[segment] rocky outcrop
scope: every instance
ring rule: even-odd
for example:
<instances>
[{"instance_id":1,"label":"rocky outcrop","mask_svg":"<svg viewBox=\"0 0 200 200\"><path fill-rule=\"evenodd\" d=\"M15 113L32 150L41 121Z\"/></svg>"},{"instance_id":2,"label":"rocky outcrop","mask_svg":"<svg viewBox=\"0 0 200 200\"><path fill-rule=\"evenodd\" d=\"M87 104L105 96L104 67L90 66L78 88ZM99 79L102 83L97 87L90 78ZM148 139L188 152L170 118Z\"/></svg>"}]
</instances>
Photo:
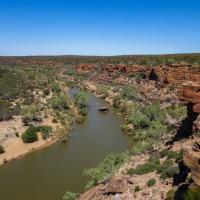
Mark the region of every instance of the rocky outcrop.
<instances>
[{"instance_id":1,"label":"rocky outcrop","mask_svg":"<svg viewBox=\"0 0 200 200\"><path fill-rule=\"evenodd\" d=\"M172 65L165 65L161 66L158 66L150 70L149 73L147 70L147 75L151 81L152 80L161 81L168 84L178 84L183 83L186 81L200 82L200 72L197 70L191 69L187 66L189 65L179 65L175 67Z\"/></svg>"},{"instance_id":2,"label":"rocky outcrop","mask_svg":"<svg viewBox=\"0 0 200 200\"><path fill-rule=\"evenodd\" d=\"M101 189L102 185L98 185L98 186L92 188L80 196L79 200L93 200L98 196L101 194L102 194Z\"/></svg>"},{"instance_id":3,"label":"rocky outcrop","mask_svg":"<svg viewBox=\"0 0 200 200\"><path fill-rule=\"evenodd\" d=\"M183 153L183 159L186 166L188 166L191 170L191 172L192 178L195 184L200 187L200 139L198 138L197 140L197 138L193 140L189 140L184 144Z\"/></svg>"},{"instance_id":4,"label":"rocky outcrop","mask_svg":"<svg viewBox=\"0 0 200 200\"><path fill-rule=\"evenodd\" d=\"M126 191L128 187L128 183L126 179L119 178L117 179L111 179L105 186L105 193L110 194L122 193Z\"/></svg>"},{"instance_id":5,"label":"rocky outcrop","mask_svg":"<svg viewBox=\"0 0 200 200\"><path fill-rule=\"evenodd\" d=\"M87 73L91 70L95 69L96 66L93 64L80 64L76 66L76 70L79 74L83 74Z\"/></svg>"}]
</instances>

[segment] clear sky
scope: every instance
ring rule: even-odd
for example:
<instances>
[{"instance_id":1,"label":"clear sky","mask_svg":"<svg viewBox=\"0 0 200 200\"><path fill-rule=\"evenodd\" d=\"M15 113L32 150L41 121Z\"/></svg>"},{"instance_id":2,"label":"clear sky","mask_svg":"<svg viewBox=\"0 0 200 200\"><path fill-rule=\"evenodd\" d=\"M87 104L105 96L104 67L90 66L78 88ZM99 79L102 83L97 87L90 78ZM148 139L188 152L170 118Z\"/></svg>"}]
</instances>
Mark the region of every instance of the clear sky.
<instances>
[{"instance_id":1,"label":"clear sky","mask_svg":"<svg viewBox=\"0 0 200 200\"><path fill-rule=\"evenodd\" d=\"M200 52L200 0L0 0L0 55L62 55L66 54L93 55L110 55L133 54L156 54L169 53Z\"/></svg>"}]
</instances>

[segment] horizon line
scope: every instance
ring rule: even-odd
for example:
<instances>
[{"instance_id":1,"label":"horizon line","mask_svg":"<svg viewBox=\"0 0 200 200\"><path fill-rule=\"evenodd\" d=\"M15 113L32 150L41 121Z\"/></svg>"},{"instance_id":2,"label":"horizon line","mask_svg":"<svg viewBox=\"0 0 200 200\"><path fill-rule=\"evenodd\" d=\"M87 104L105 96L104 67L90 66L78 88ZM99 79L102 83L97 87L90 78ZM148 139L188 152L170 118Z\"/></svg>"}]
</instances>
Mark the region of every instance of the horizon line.
<instances>
[{"instance_id":1,"label":"horizon line","mask_svg":"<svg viewBox=\"0 0 200 200\"><path fill-rule=\"evenodd\" d=\"M71 57L69 56L80 57L112 57L129 56L157 56L174 55L185 55L200 54L200 52L194 52L190 53L186 52L184 53L160 53L144 54L146 53L142 54L119 54L107 55L103 55L95 54L97 55L81 54L42 54L26 55L0 55L0 57L63 57L67 56Z\"/></svg>"}]
</instances>

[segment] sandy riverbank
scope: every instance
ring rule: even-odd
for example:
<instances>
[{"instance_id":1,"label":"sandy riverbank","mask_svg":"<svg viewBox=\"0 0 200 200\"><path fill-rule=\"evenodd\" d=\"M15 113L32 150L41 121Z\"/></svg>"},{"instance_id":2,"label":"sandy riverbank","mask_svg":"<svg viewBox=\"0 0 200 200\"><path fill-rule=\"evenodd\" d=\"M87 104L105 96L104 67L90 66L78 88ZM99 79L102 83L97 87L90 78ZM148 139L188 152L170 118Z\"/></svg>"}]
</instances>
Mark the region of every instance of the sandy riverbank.
<instances>
[{"instance_id":1,"label":"sandy riverbank","mask_svg":"<svg viewBox=\"0 0 200 200\"><path fill-rule=\"evenodd\" d=\"M20 117L15 117L14 119L7 121L0 122L0 142L1 144L4 148L5 152L1 154L0 155L0 165L2 165L6 163L17 159L27 154L32 152L46 147L54 143L58 140L58 138L55 133L58 128L55 124L52 123L52 119L50 118L45 119L40 125L47 125L52 127L54 132L54 137L52 137L46 140L43 140L40 134L38 134L38 141L28 144L23 143L21 136L28 127L25 126L24 127ZM16 133L20 134L17 138Z\"/></svg>"},{"instance_id":2,"label":"sandy riverbank","mask_svg":"<svg viewBox=\"0 0 200 200\"><path fill-rule=\"evenodd\" d=\"M56 139L52 139L44 140L40 139L39 141L33 143L27 144L25 144L19 141L20 142L16 142L11 146L6 149L6 152L0 155L0 166L6 163L17 159L22 157L27 154L32 152L46 147L56 142L57 141Z\"/></svg>"}]
</instances>

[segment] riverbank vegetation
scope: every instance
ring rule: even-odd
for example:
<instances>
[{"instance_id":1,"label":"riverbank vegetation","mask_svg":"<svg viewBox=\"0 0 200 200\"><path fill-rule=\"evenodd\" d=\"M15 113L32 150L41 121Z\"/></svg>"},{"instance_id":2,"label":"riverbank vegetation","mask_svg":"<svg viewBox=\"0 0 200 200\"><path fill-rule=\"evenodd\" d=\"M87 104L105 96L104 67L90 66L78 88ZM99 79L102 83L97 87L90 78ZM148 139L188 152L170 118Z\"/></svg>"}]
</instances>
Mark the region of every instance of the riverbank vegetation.
<instances>
[{"instance_id":1,"label":"riverbank vegetation","mask_svg":"<svg viewBox=\"0 0 200 200\"><path fill-rule=\"evenodd\" d=\"M119 153L117 154L111 154L107 155L104 159L97 167L84 170L84 174L85 176L89 176L91 180L86 184L85 189L86 190L90 189L91 187L103 182L109 179L123 164L127 161L129 157L128 153Z\"/></svg>"},{"instance_id":2,"label":"riverbank vegetation","mask_svg":"<svg viewBox=\"0 0 200 200\"><path fill-rule=\"evenodd\" d=\"M2 148L2 153L5 152L0 163L7 161L6 154L10 155L8 150L12 145L13 147L17 144L21 144L21 149L26 149L26 143L36 143L35 148L37 145L43 145L51 140L57 140L67 134L71 130L71 126L75 117L75 109L76 105L67 93L67 83L61 79L59 75L60 69L56 70L55 68L56 67L24 64L3 64L0 59L0 110L0 129L3 131L4 135L0 135L0 144ZM12 155L13 159L16 155ZM28 152L30 148L27 147ZM11 127L8 126L12 123ZM42 139L45 142L41 142ZM9 146L6 145L8 142Z\"/></svg>"}]
</instances>

